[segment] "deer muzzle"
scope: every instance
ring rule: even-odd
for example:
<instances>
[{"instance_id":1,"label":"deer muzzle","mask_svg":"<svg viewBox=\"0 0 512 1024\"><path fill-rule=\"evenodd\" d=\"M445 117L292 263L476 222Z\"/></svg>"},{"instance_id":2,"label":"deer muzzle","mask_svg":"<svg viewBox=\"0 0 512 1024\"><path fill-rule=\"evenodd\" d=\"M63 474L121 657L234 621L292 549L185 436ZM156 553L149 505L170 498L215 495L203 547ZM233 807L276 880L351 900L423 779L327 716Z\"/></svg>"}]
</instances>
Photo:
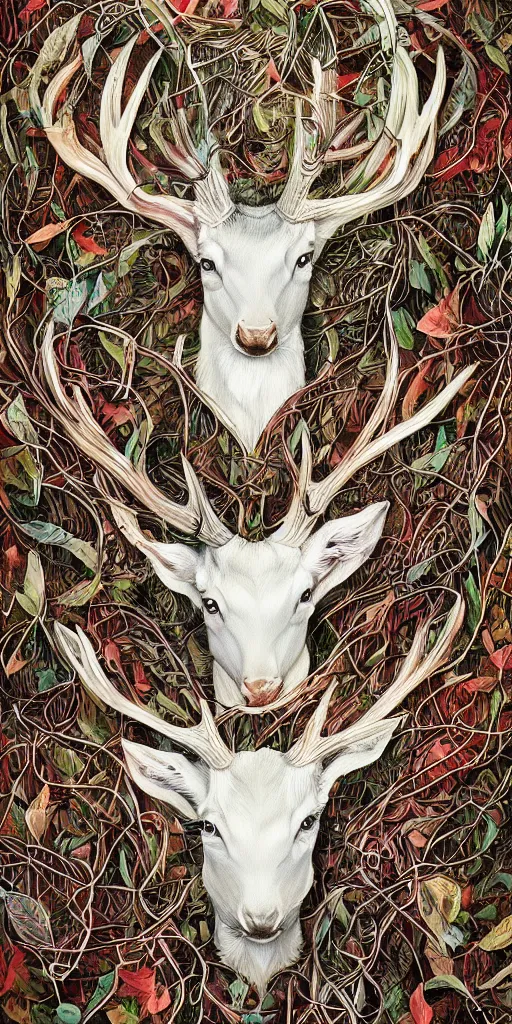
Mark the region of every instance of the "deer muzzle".
<instances>
[{"instance_id":1,"label":"deer muzzle","mask_svg":"<svg viewBox=\"0 0 512 1024\"><path fill-rule=\"evenodd\" d=\"M244 321L240 321L237 327L236 336L236 341L238 345L244 353L250 356L263 356L268 354L276 348L278 341L277 328L275 323L271 321L268 326L263 328L248 326Z\"/></svg>"},{"instance_id":2,"label":"deer muzzle","mask_svg":"<svg viewBox=\"0 0 512 1024\"><path fill-rule=\"evenodd\" d=\"M272 678L270 679L262 679L250 680L244 679L241 689L242 693L247 699L249 706L262 706L270 703L278 697L281 692L283 684L282 679L278 678Z\"/></svg>"}]
</instances>

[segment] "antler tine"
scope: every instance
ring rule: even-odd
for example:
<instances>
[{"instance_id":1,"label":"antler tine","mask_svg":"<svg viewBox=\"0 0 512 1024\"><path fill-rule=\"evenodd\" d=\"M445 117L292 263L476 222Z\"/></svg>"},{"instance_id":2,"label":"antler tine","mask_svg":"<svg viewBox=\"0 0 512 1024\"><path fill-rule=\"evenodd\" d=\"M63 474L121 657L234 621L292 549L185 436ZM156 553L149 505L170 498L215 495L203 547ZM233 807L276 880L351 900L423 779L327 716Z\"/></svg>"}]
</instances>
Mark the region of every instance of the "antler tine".
<instances>
[{"instance_id":1,"label":"antler tine","mask_svg":"<svg viewBox=\"0 0 512 1024\"><path fill-rule=\"evenodd\" d=\"M432 620L427 621L414 637L410 650L403 662L395 681L375 704L357 723L338 733L324 737L320 735L324 725L330 700L337 681L328 688L321 701L317 710L300 738L286 755L288 760L296 766L319 762L341 751L348 745L362 741L373 735L382 723L387 723L392 729L398 726L402 717L388 718L388 714L400 705L408 694L442 667L449 657L454 639L463 622L465 605L459 594L434 646L428 654L424 655Z\"/></svg>"},{"instance_id":2,"label":"antler tine","mask_svg":"<svg viewBox=\"0 0 512 1024\"><path fill-rule=\"evenodd\" d=\"M72 114L68 107L63 107L55 121L55 107L62 89L67 85L82 63L82 56L77 56L56 75L45 92L42 107L43 127L49 140L62 160L74 170L99 184L108 191L127 209L176 232L182 239L194 256L197 256L196 221L193 202L168 195L151 195L143 191L130 172L127 165L127 145L139 105L161 54L157 52L149 61L140 75L124 111L121 115L121 98L124 80L130 56L137 38L133 36L122 49L105 82L100 111L100 134L105 158L104 162L88 151L78 140Z\"/></svg>"},{"instance_id":3,"label":"antler tine","mask_svg":"<svg viewBox=\"0 0 512 1024\"><path fill-rule=\"evenodd\" d=\"M204 760L212 768L221 770L230 766L234 756L220 736L206 701L200 700L202 718L199 724L189 728L173 726L161 719L155 714L122 696L108 679L100 665L91 643L78 626L76 633L59 623L55 623L54 633L57 644L61 652L72 666L88 691L110 707L161 733L180 745L190 749Z\"/></svg>"},{"instance_id":4,"label":"antler tine","mask_svg":"<svg viewBox=\"0 0 512 1024\"><path fill-rule=\"evenodd\" d=\"M94 418L81 390L77 385L73 385L73 399L67 396L62 386L53 344L53 321L46 330L41 350L42 363L45 376L56 404L52 410L68 436L91 461L115 479L148 509L182 533L194 536L212 546L221 546L231 539L232 534L216 515L209 503L206 495L192 468L182 454L182 460L189 496L186 506L179 504L166 497L151 481L143 469L135 467L126 456L117 450Z\"/></svg>"},{"instance_id":5,"label":"antler tine","mask_svg":"<svg viewBox=\"0 0 512 1024\"><path fill-rule=\"evenodd\" d=\"M473 364L458 373L448 385L419 411L407 420L394 426L379 437L369 440L370 432L374 433L386 413L390 397L394 392L394 357L392 352L388 365L388 377L382 396L365 430L343 460L325 479L317 482L310 481L306 488L297 488L289 510L282 524L273 536L276 541L293 546L300 546L310 533L319 517L324 514L329 504L350 479L362 468L383 454L396 444L430 424L444 409L474 373L479 364Z\"/></svg>"},{"instance_id":6,"label":"antler tine","mask_svg":"<svg viewBox=\"0 0 512 1024\"><path fill-rule=\"evenodd\" d=\"M336 228L366 214L373 212L406 196L417 186L432 159L435 143L437 115L442 101L446 80L446 73L443 50L438 48L435 78L429 98L419 114L418 80L414 66L407 52L403 47L395 45L397 24L392 7L387 2L373 3L367 5L382 19L380 26L383 48L394 48L394 57L390 98L383 131L367 157L346 177L345 186L349 194L322 200L307 200L310 183L316 175L311 173L301 189L295 180L288 182L278 203L280 213L291 221L316 220L319 230L319 243L322 244L322 221L328 221L328 233L332 234ZM394 159L382 170L384 159L394 147L395 151ZM318 161L317 174L323 165Z\"/></svg>"}]
</instances>

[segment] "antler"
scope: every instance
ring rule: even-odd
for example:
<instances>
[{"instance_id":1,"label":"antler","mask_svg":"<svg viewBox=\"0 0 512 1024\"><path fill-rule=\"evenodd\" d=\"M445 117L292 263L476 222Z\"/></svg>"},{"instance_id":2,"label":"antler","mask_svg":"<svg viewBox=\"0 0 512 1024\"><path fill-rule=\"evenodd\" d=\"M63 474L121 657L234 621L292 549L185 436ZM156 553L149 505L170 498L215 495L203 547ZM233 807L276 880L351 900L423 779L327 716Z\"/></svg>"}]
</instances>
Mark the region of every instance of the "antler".
<instances>
[{"instance_id":1,"label":"antler","mask_svg":"<svg viewBox=\"0 0 512 1024\"><path fill-rule=\"evenodd\" d=\"M300 546L308 536L320 516L324 514L329 504L355 473L398 443L426 426L439 415L475 372L478 364L473 364L458 373L453 379L439 394L424 405L422 409L407 420L396 425L377 438L372 437L393 407L398 379L398 359L396 341L393 345L388 361L385 385L372 415L356 441L345 457L325 479L317 482L312 481L312 457L308 433L305 428L302 434L302 458L299 476L290 508L282 524L273 535L274 540L292 546Z\"/></svg>"},{"instance_id":2,"label":"antler","mask_svg":"<svg viewBox=\"0 0 512 1024\"><path fill-rule=\"evenodd\" d=\"M345 746L369 738L384 724L396 728L402 720L402 716L389 719L388 714L401 704L405 697L442 666L449 657L454 639L463 622L464 616L464 602L458 594L435 645L428 654L424 655L432 620L427 621L414 637L411 647L394 682L369 711L365 713L359 721L341 732L325 737L320 736L326 720L330 699L339 681L334 682L327 690L302 735L287 754L287 758L295 767L323 760L341 751Z\"/></svg>"},{"instance_id":3,"label":"antler","mask_svg":"<svg viewBox=\"0 0 512 1024\"><path fill-rule=\"evenodd\" d=\"M196 178L197 167L192 160L180 162L180 170L187 170L199 191L199 211L194 202L167 195L154 195L144 192L127 167L127 146L138 109L161 53L157 52L149 61L139 77L123 112L121 112L121 100L127 67L137 36L135 35L125 44L108 74L102 96L100 112L100 134L104 156L104 162L87 150L78 140L72 112L69 106L64 106L55 119L55 109L60 94L81 65L83 57L77 56L56 75L45 92L42 107L43 127L49 140L62 160L74 170L99 184L108 191L127 209L176 232L193 255L197 258L197 239L196 212L211 222L217 223L229 216L233 207L226 184L216 161L209 172L199 165L204 179Z\"/></svg>"},{"instance_id":4,"label":"antler","mask_svg":"<svg viewBox=\"0 0 512 1024\"><path fill-rule=\"evenodd\" d=\"M148 509L182 533L194 536L211 546L221 546L231 539L232 534L216 515L209 502L201 484L188 460L182 455L183 470L189 494L187 504L181 505L166 497L151 481L144 470L134 466L126 456L117 450L94 418L81 390L77 385L73 385L73 398L68 397L63 388L53 345L53 322L49 322L41 348L41 358L46 379L56 404L51 410L75 445L109 476L113 477Z\"/></svg>"},{"instance_id":5,"label":"antler","mask_svg":"<svg viewBox=\"0 0 512 1024\"><path fill-rule=\"evenodd\" d=\"M396 43L397 22L391 4L386 0L367 4L381 19L381 35L384 48L392 47L394 56L389 104L382 133L364 160L346 177L345 186L351 193L334 198L321 200L307 200L311 184L321 171L328 154L309 156L306 151L305 136L301 120L297 118L292 163L288 180L277 206L282 216L293 222L313 220L319 224L319 234L322 238L322 222L328 222L326 238L342 225L397 201L406 196L417 187L433 156L436 136L436 121L445 89L446 73L443 50L438 48L435 78L430 95L420 114L417 75L410 57L404 48ZM386 167L383 162L389 157Z\"/></svg>"},{"instance_id":6,"label":"antler","mask_svg":"<svg viewBox=\"0 0 512 1024\"><path fill-rule=\"evenodd\" d=\"M55 623L54 633L59 649L73 667L86 689L92 694L117 711L130 717L159 732L178 744L190 749L212 768L221 770L229 767L233 759L233 754L221 738L205 699L200 701L202 717L200 724L189 728L173 726L145 708L141 707L121 695L105 675L99 663L91 643L78 626L76 633L59 623Z\"/></svg>"}]
</instances>

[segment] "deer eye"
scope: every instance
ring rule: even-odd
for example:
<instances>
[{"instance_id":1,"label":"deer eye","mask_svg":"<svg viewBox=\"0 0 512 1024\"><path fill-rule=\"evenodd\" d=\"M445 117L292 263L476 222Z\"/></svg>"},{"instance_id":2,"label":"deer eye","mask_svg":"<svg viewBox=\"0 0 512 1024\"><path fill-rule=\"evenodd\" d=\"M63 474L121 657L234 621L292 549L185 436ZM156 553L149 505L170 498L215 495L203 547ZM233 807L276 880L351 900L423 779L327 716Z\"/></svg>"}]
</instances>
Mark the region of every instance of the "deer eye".
<instances>
[{"instance_id":1,"label":"deer eye","mask_svg":"<svg viewBox=\"0 0 512 1024\"><path fill-rule=\"evenodd\" d=\"M314 815L310 815L305 818L301 824L300 829L302 831L310 831L314 826L318 818Z\"/></svg>"},{"instance_id":2,"label":"deer eye","mask_svg":"<svg viewBox=\"0 0 512 1024\"><path fill-rule=\"evenodd\" d=\"M300 603L309 603L311 600L312 596L312 592L310 588L307 588L302 594L300 598Z\"/></svg>"},{"instance_id":3,"label":"deer eye","mask_svg":"<svg viewBox=\"0 0 512 1024\"><path fill-rule=\"evenodd\" d=\"M209 614L218 614L220 610L218 605L216 601L212 599L205 598L202 603L204 607Z\"/></svg>"},{"instance_id":4,"label":"deer eye","mask_svg":"<svg viewBox=\"0 0 512 1024\"><path fill-rule=\"evenodd\" d=\"M297 260L296 265L298 268L302 268L311 263L312 259L312 252L308 252L301 255Z\"/></svg>"},{"instance_id":5,"label":"deer eye","mask_svg":"<svg viewBox=\"0 0 512 1024\"><path fill-rule=\"evenodd\" d=\"M200 265L203 271L207 272L216 271L216 266L213 260L205 258L200 260Z\"/></svg>"},{"instance_id":6,"label":"deer eye","mask_svg":"<svg viewBox=\"0 0 512 1024\"><path fill-rule=\"evenodd\" d=\"M202 824L202 832L209 836L219 835L218 831L214 823L205 819Z\"/></svg>"}]
</instances>

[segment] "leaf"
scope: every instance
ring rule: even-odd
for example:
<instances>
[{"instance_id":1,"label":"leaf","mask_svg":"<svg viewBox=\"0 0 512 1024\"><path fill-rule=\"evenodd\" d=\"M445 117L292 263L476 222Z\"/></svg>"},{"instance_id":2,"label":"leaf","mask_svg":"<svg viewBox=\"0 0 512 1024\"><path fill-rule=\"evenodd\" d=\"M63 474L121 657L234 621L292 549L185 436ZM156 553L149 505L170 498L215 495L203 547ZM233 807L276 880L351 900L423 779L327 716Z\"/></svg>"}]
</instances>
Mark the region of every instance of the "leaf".
<instances>
[{"instance_id":1,"label":"leaf","mask_svg":"<svg viewBox=\"0 0 512 1024\"><path fill-rule=\"evenodd\" d=\"M108 250L98 244L93 238L86 235L85 232L89 227L86 221L82 221L72 230L72 236L74 240L83 251L97 255L107 255Z\"/></svg>"},{"instance_id":2,"label":"leaf","mask_svg":"<svg viewBox=\"0 0 512 1024\"><path fill-rule=\"evenodd\" d=\"M467 577L464 581L464 585L468 598L468 622L469 628L473 631L478 628L481 614L481 598L473 576L470 571Z\"/></svg>"},{"instance_id":3,"label":"leaf","mask_svg":"<svg viewBox=\"0 0 512 1024\"><path fill-rule=\"evenodd\" d=\"M62 1024L80 1024L82 1015L79 1007L74 1004L68 1003L60 1003L57 1008L56 1014L58 1021Z\"/></svg>"},{"instance_id":4,"label":"leaf","mask_svg":"<svg viewBox=\"0 0 512 1024\"><path fill-rule=\"evenodd\" d=\"M242 1008L250 986L239 978L238 978L229 985L229 990L232 1000L232 1004L235 1009L240 1009Z\"/></svg>"},{"instance_id":5,"label":"leaf","mask_svg":"<svg viewBox=\"0 0 512 1024\"><path fill-rule=\"evenodd\" d=\"M112 971L99 978L94 992L86 1008L87 1012L89 1012L95 1008L99 1004L108 998L116 986L116 971Z\"/></svg>"},{"instance_id":6,"label":"leaf","mask_svg":"<svg viewBox=\"0 0 512 1024\"><path fill-rule=\"evenodd\" d=\"M169 1006L171 1001L168 989L156 984L156 969L144 967L136 971L130 971L123 969L119 969L119 976L123 984L119 991L119 996L134 996L139 1002L142 1016L152 1013L157 1013Z\"/></svg>"},{"instance_id":7,"label":"leaf","mask_svg":"<svg viewBox=\"0 0 512 1024\"><path fill-rule=\"evenodd\" d=\"M125 351L124 347L111 342L103 331L99 331L99 337L101 342L106 351L113 357L120 366L123 371L125 367Z\"/></svg>"},{"instance_id":8,"label":"leaf","mask_svg":"<svg viewBox=\"0 0 512 1024\"><path fill-rule=\"evenodd\" d=\"M470 993L462 981L454 975L440 975L427 981L424 986L424 991L429 991L448 988L453 990L464 996L471 997Z\"/></svg>"},{"instance_id":9,"label":"leaf","mask_svg":"<svg viewBox=\"0 0 512 1024\"><path fill-rule=\"evenodd\" d=\"M39 445L39 437L28 415L21 392L20 392L6 410L6 417L12 434L20 441L25 444Z\"/></svg>"},{"instance_id":10,"label":"leaf","mask_svg":"<svg viewBox=\"0 0 512 1024\"><path fill-rule=\"evenodd\" d=\"M68 225L72 222L70 218L61 222L47 224L30 235L26 240L27 244L32 244L51 241L50 240L67 229Z\"/></svg>"},{"instance_id":11,"label":"leaf","mask_svg":"<svg viewBox=\"0 0 512 1024\"><path fill-rule=\"evenodd\" d=\"M412 333L412 328L414 328L414 321L406 308L402 307L397 310L392 311L392 319L399 346L404 349L410 350L414 348L414 337Z\"/></svg>"},{"instance_id":12,"label":"leaf","mask_svg":"<svg viewBox=\"0 0 512 1024\"><path fill-rule=\"evenodd\" d=\"M59 744L55 744L53 752L54 759L56 764L65 775L70 777L78 774L84 770L84 764L78 755L71 749L63 747Z\"/></svg>"},{"instance_id":13,"label":"leaf","mask_svg":"<svg viewBox=\"0 0 512 1024\"><path fill-rule=\"evenodd\" d=\"M34 521L27 523L19 524L23 531L41 543L58 546L68 550L93 572L97 570L98 556L92 544L75 537L61 527L53 524L40 521Z\"/></svg>"},{"instance_id":14,"label":"leaf","mask_svg":"<svg viewBox=\"0 0 512 1024\"><path fill-rule=\"evenodd\" d=\"M122 1004L119 1004L107 1012L106 1015L111 1024L138 1024L139 1018L138 1014L133 1013L129 1010L125 1008Z\"/></svg>"},{"instance_id":15,"label":"leaf","mask_svg":"<svg viewBox=\"0 0 512 1024\"><path fill-rule=\"evenodd\" d=\"M421 982L410 997L409 1006L415 1024L430 1024L433 1017L433 1010L425 1000L423 992L423 985Z\"/></svg>"},{"instance_id":16,"label":"leaf","mask_svg":"<svg viewBox=\"0 0 512 1024\"><path fill-rule=\"evenodd\" d=\"M489 815L485 814L484 817L487 823L486 832L479 851L481 853L486 851L492 844L498 833L498 827L494 821Z\"/></svg>"},{"instance_id":17,"label":"leaf","mask_svg":"<svg viewBox=\"0 0 512 1024\"><path fill-rule=\"evenodd\" d=\"M409 281L412 287L418 290L422 290L431 295L432 290L428 276L426 271L425 264L414 259L409 259Z\"/></svg>"},{"instance_id":18,"label":"leaf","mask_svg":"<svg viewBox=\"0 0 512 1024\"><path fill-rule=\"evenodd\" d=\"M440 940L442 953L444 953L446 944L452 948L459 944L463 933L452 925L459 913L461 905L461 890L457 882L447 876L439 875L420 883L418 895L418 905L421 916L433 934Z\"/></svg>"},{"instance_id":19,"label":"leaf","mask_svg":"<svg viewBox=\"0 0 512 1024\"><path fill-rule=\"evenodd\" d=\"M40 792L30 804L25 813L25 819L28 829L37 841L40 842L45 830L47 823L47 810L50 797L50 791L49 787L46 783Z\"/></svg>"},{"instance_id":20,"label":"leaf","mask_svg":"<svg viewBox=\"0 0 512 1024\"><path fill-rule=\"evenodd\" d=\"M453 84L443 110L443 122L438 134L440 138L447 133L459 122L465 110L471 110L474 106L477 88L477 76L471 60L463 53L464 63Z\"/></svg>"},{"instance_id":21,"label":"leaf","mask_svg":"<svg viewBox=\"0 0 512 1024\"><path fill-rule=\"evenodd\" d=\"M5 271L6 287L7 296L9 301L9 308L13 304L18 292L21 279L21 259L17 253L13 258L12 265L8 263Z\"/></svg>"},{"instance_id":22,"label":"leaf","mask_svg":"<svg viewBox=\"0 0 512 1024\"><path fill-rule=\"evenodd\" d=\"M56 323L63 323L68 326L72 326L74 319L86 303L88 295L88 287L86 278L82 277L69 281L65 281L63 287L60 279L51 278L47 280L46 289L49 303L53 308L53 318Z\"/></svg>"},{"instance_id":23,"label":"leaf","mask_svg":"<svg viewBox=\"0 0 512 1024\"><path fill-rule=\"evenodd\" d=\"M52 947L54 941L49 917L45 908L41 903L30 896L24 894L10 893L0 890L0 895L4 902L6 911L11 924L21 941L31 945Z\"/></svg>"},{"instance_id":24,"label":"leaf","mask_svg":"<svg viewBox=\"0 0 512 1024\"><path fill-rule=\"evenodd\" d=\"M429 309L419 321L416 326L419 331L435 338L446 338L451 336L457 329L459 325L459 307L458 288L456 288L440 301L436 306Z\"/></svg>"},{"instance_id":25,"label":"leaf","mask_svg":"<svg viewBox=\"0 0 512 1024\"><path fill-rule=\"evenodd\" d=\"M34 551L30 551L28 556L27 567L24 582L23 593L16 591L16 598L23 609L33 618L38 618L42 614L45 604L45 585L44 576L39 555Z\"/></svg>"},{"instance_id":26,"label":"leaf","mask_svg":"<svg viewBox=\"0 0 512 1024\"><path fill-rule=\"evenodd\" d=\"M490 60L503 71L507 74L510 74L510 66L506 57L502 50L488 43L485 46L485 51Z\"/></svg>"},{"instance_id":27,"label":"leaf","mask_svg":"<svg viewBox=\"0 0 512 1024\"><path fill-rule=\"evenodd\" d=\"M448 288L448 280L444 271L438 259L433 252L424 236L420 233L416 238L416 243L425 262L435 275L442 289Z\"/></svg>"},{"instance_id":28,"label":"leaf","mask_svg":"<svg viewBox=\"0 0 512 1024\"><path fill-rule=\"evenodd\" d=\"M495 235L495 217L493 205L491 201L487 206L481 221L477 243L480 257L483 262L487 262L490 256Z\"/></svg>"}]
</instances>

